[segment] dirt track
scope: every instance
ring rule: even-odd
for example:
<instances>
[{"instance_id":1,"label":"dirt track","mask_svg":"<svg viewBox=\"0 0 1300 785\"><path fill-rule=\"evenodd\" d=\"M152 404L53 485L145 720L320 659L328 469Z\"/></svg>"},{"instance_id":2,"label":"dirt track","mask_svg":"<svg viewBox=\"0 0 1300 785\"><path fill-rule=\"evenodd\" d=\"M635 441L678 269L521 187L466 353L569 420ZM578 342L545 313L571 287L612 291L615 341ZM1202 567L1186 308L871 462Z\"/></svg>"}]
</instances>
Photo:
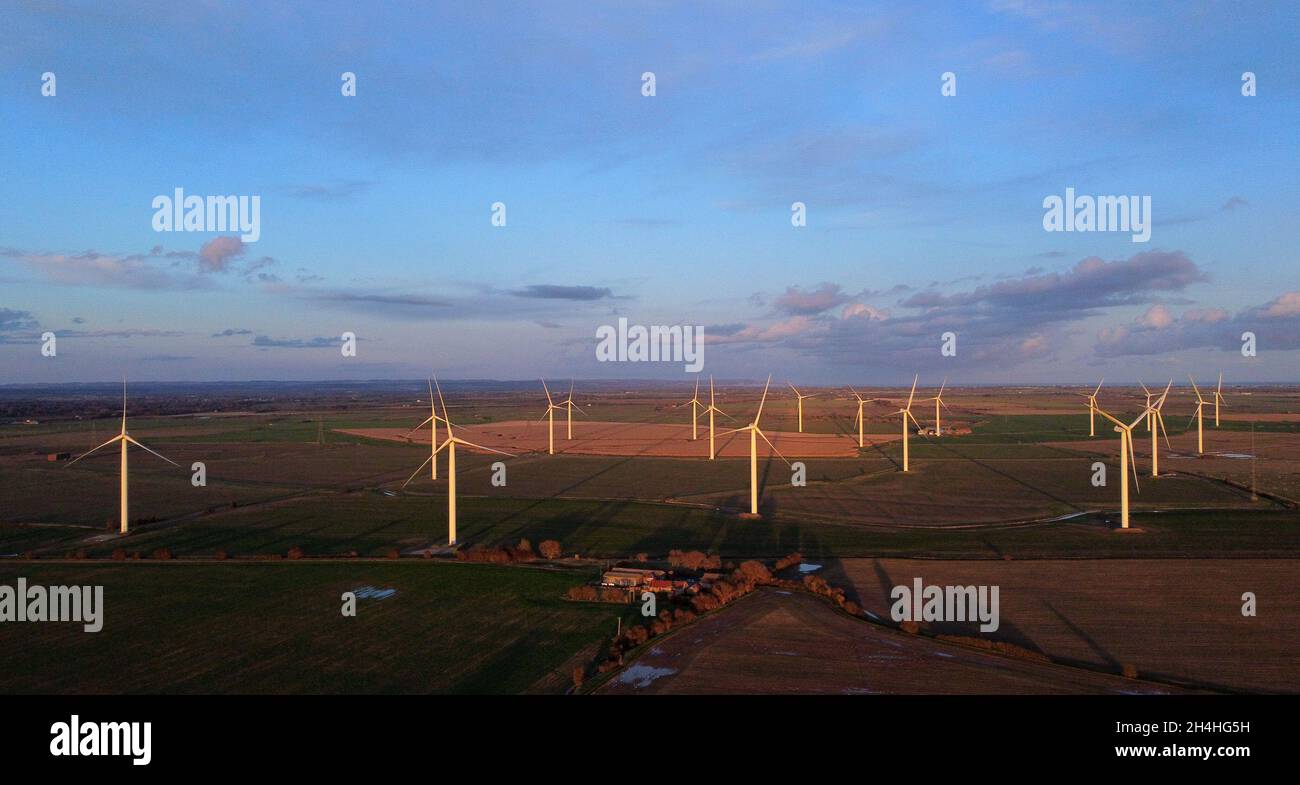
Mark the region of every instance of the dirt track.
<instances>
[{"instance_id":1,"label":"dirt track","mask_svg":"<svg viewBox=\"0 0 1300 785\"><path fill-rule=\"evenodd\" d=\"M599 693L630 694L890 694L951 694L1174 693L1182 690L1075 668L1011 658L913 636L847 617L809 594L764 590L683 629L657 644L600 688Z\"/></svg>"}]
</instances>

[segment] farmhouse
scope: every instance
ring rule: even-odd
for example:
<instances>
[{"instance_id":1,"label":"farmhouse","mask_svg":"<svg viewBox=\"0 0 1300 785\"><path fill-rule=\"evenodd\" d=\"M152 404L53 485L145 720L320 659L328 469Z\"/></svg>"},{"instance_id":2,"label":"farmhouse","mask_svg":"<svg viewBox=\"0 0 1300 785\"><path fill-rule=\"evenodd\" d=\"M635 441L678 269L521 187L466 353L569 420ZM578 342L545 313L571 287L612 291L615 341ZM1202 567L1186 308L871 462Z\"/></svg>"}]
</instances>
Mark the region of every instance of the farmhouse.
<instances>
[{"instance_id":1,"label":"farmhouse","mask_svg":"<svg viewBox=\"0 0 1300 785\"><path fill-rule=\"evenodd\" d=\"M661 570L640 569L632 568L613 568L604 572L601 579L601 586L624 588L634 588L647 585L652 581L663 577L665 573Z\"/></svg>"}]
</instances>

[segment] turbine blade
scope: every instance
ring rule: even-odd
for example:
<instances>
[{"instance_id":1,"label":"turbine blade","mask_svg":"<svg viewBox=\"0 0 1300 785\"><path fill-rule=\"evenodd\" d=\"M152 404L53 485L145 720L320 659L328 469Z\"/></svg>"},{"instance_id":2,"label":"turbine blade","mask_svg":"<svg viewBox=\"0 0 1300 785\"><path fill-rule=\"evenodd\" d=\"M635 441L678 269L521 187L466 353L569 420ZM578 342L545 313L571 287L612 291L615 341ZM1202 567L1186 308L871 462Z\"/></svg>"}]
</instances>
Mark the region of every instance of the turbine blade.
<instances>
[{"instance_id":1,"label":"turbine blade","mask_svg":"<svg viewBox=\"0 0 1300 785\"><path fill-rule=\"evenodd\" d=\"M449 437L451 434L452 424L449 418L449 412L438 381L436 375L434 375L433 380L438 393L439 403L444 412L443 417Z\"/></svg>"},{"instance_id":2,"label":"turbine blade","mask_svg":"<svg viewBox=\"0 0 1300 785\"><path fill-rule=\"evenodd\" d=\"M780 452L762 431L756 428L755 430L758 434L769 446L774 453L779 457L789 466L790 462Z\"/></svg>"},{"instance_id":3,"label":"turbine blade","mask_svg":"<svg viewBox=\"0 0 1300 785\"><path fill-rule=\"evenodd\" d=\"M717 436L723 436L741 432L746 431L754 426L749 425L738 428L732 429L718 433Z\"/></svg>"},{"instance_id":4,"label":"turbine blade","mask_svg":"<svg viewBox=\"0 0 1300 785\"><path fill-rule=\"evenodd\" d=\"M1167 448L1172 449L1170 442L1161 412L1157 409L1155 413L1157 422L1166 442Z\"/></svg>"},{"instance_id":5,"label":"turbine blade","mask_svg":"<svg viewBox=\"0 0 1300 785\"><path fill-rule=\"evenodd\" d=\"M157 452L149 448L128 435L125 438L128 442L135 445L161 459L179 468L180 465Z\"/></svg>"},{"instance_id":6,"label":"turbine blade","mask_svg":"<svg viewBox=\"0 0 1300 785\"><path fill-rule=\"evenodd\" d=\"M1136 425L1146 418L1155 409L1148 405L1139 416L1127 427L1131 428L1136 427Z\"/></svg>"},{"instance_id":7,"label":"turbine blade","mask_svg":"<svg viewBox=\"0 0 1300 785\"><path fill-rule=\"evenodd\" d=\"M423 422L407 431L403 436L408 436L423 427L435 419L432 415L430 418L426 418Z\"/></svg>"},{"instance_id":8,"label":"turbine blade","mask_svg":"<svg viewBox=\"0 0 1300 785\"><path fill-rule=\"evenodd\" d=\"M911 392L910 392L906 409L910 410L918 380L919 380L919 374L914 376L914 382L912 386Z\"/></svg>"},{"instance_id":9,"label":"turbine blade","mask_svg":"<svg viewBox=\"0 0 1300 785\"><path fill-rule=\"evenodd\" d=\"M503 455L510 457L517 457L515 454L500 450L483 446L456 437L448 441L454 441L454 443L470 448L492 453Z\"/></svg>"},{"instance_id":10,"label":"turbine blade","mask_svg":"<svg viewBox=\"0 0 1300 785\"><path fill-rule=\"evenodd\" d=\"M104 447L108 446L121 439L126 438L121 433L106 442L80 455L64 466L69 466L97 451Z\"/></svg>"},{"instance_id":11,"label":"turbine blade","mask_svg":"<svg viewBox=\"0 0 1300 785\"><path fill-rule=\"evenodd\" d=\"M1094 398L1098 394L1104 382L1104 376L1099 382L1093 394L1092 394Z\"/></svg>"},{"instance_id":12,"label":"turbine blade","mask_svg":"<svg viewBox=\"0 0 1300 785\"><path fill-rule=\"evenodd\" d=\"M541 379L542 383L544 387L544 391L546 395L548 401L548 405L552 405L553 401L548 388L546 384L544 379Z\"/></svg>"},{"instance_id":13,"label":"turbine blade","mask_svg":"<svg viewBox=\"0 0 1300 785\"><path fill-rule=\"evenodd\" d=\"M762 397L753 423L756 427L760 419L762 411L772 376L769 373L769 377L765 385Z\"/></svg>"},{"instance_id":14,"label":"turbine blade","mask_svg":"<svg viewBox=\"0 0 1300 785\"><path fill-rule=\"evenodd\" d=\"M415 477L421 473L425 466L429 464L433 457L432 455L424 460L424 461L406 481L399 488L404 489Z\"/></svg>"},{"instance_id":15,"label":"turbine blade","mask_svg":"<svg viewBox=\"0 0 1300 785\"><path fill-rule=\"evenodd\" d=\"M1127 445L1130 458L1129 462L1134 478L1135 485L1138 492L1140 492L1140 483L1137 470L1135 455L1131 430L1125 431Z\"/></svg>"},{"instance_id":16,"label":"turbine blade","mask_svg":"<svg viewBox=\"0 0 1300 785\"><path fill-rule=\"evenodd\" d=\"M1100 414L1107 419L1116 425L1122 428L1127 426L1123 423L1099 407L1095 407L1096 412Z\"/></svg>"}]
</instances>

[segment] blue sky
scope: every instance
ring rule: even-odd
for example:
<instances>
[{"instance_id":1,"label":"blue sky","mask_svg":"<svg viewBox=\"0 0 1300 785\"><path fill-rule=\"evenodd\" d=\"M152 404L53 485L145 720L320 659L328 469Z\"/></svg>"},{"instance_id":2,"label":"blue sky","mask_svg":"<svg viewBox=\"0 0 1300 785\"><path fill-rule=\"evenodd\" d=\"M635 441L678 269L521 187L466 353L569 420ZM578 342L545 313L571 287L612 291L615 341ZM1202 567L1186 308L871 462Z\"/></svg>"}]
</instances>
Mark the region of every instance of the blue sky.
<instances>
[{"instance_id":1,"label":"blue sky","mask_svg":"<svg viewBox=\"0 0 1300 785\"><path fill-rule=\"evenodd\" d=\"M796 3L275 4L20 3L7 9L0 54L0 383L111 380L310 379L449 377L685 377L681 364L596 363L594 330L625 315L632 323L705 325L705 371L723 377L785 376L810 383L901 383L915 372L967 382L1061 382L1199 377L1296 381L1300 346L1298 145L1300 73L1294 49L1300 15L1293 3L1084 3L1002 0L945 4ZM241 247L213 232L155 233L151 199L182 187L188 194L261 196L261 238ZM1069 186L1082 194L1150 194L1154 211L1151 241L1133 244L1128 233L1046 233L1041 201ZM357 358L342 358L336 339L347 330L361 337ZM1259 357L1242 358L1239 335L1257 332ZM940 357L940 334L957 332L958 356ZM59 335L57 358L40 355L42 332ZM791 202L807 204L808 226L791 227ZM357 73L357 96L340 95L341 72ZM956 73L957 96L940 95L940 74ZM1257 74L1258 95L1241 96L1242 72ZM507 227L491 226L491 203L506 204ZM42 96L42 73L56 74L57 96ZM657 95L641 95L644 71L655 72Z\"/></svg>"}]
</instances>

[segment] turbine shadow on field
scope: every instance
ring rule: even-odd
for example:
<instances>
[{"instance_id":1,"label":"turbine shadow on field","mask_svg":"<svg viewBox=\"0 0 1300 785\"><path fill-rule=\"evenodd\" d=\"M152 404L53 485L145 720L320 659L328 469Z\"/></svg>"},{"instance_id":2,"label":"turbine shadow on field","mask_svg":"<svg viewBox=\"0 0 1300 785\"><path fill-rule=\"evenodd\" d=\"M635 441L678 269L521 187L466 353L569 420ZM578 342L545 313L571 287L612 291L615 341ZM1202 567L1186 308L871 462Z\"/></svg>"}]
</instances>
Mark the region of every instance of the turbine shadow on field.
<instances>
[{"instance_id":1,"label":"turbine shadow on field","mask_svg":"<svg viewBox=\"0 0 1300 785\"><path fill-rule=\"evenodd\" d=\"M1118 670L1122 664L1081 628L1073 622L1050 602L1044 601L1044 605L1067 627L1111 667Z\"/></svg>"},{"instance_id":2,"label":"turbine shadow on field","mask_svg":"<svg viewBox=\"0 0 1300 785\"><path fill-rule=\"evenodd\" d=\"M983 461L954 449L949 445L936 441L936 445L959 458L967 460L982 468L1067 507L1077 512L1081 512L1085 509L1064 498L1056 495L1005 471L994 467Z\"/></svg>"}]
</instances>

